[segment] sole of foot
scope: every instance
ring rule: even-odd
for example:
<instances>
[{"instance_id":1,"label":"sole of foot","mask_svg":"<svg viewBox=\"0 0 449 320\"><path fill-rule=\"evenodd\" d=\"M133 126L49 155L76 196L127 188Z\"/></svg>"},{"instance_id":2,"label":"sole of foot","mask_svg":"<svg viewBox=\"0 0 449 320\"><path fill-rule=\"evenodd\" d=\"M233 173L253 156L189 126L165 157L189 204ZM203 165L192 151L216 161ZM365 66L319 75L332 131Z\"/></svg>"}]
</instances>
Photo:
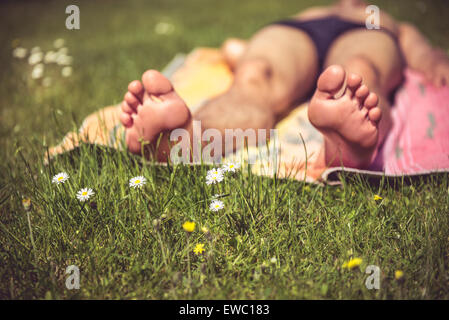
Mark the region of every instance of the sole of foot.
<instances>
[{"instance_id":1,"label":"sole of foot","mask_svg":"<svg viewBox=\"0 0 449 320\"><path fill-rule=\"evenodd\" d=\"M170 81L158 71L154 70L148 70L142 76L142 81L132 81L128 86L128 90L125 95L121 106L122 110L120 117L121 123L126 127L126 144L130 152L136 154L142 154L142 144L149 145L154 147L161 134L169 134L172 130L180 128L185 128L191 123L191 115L189 110L184 102L175 91ZM165 157L168 151L167 136L163 136L157 150L158 158Z\"/></svg>"},{"instance_id":2,"label":"sole of foot","mask_svg":"<svg viewBox=\"0 0 449 320\"><path fill-rule=\"evenodd\" d=\"M379 137L378 124L382 115L381 109L377 107L379 99L363 82L360 76L352 73L347 75L343 67L336 65L331 65L319 77L316 90L309 105L308 114L310 122L323 134L325 142L324 150L325 166L344 166L356 168L366 168L373 159ZM337 98L336 94L343 90L343 94Z\"/></svg>"}]
</instances>

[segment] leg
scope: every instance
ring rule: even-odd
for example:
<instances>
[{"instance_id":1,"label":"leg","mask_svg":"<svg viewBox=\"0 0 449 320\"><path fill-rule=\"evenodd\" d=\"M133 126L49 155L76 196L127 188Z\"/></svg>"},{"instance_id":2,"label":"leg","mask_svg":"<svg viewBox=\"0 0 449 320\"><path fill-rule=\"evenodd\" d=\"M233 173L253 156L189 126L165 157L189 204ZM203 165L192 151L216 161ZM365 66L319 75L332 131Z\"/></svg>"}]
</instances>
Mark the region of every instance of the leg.
<instances>
[{"instance_id":1,"label":"leg","mask_svg":"<svg viewBox=\"0 0 449 320\"><path fill-rule=\"evenodd\" d=\"M224 129L268 129L273 128L276 122L288 113L295 102L303 101L313 87L315 78L317 74L318 63L314 46L312 41L304 32L288 27L274 25L265 28L258 32L249 42L245 51L236 66L234 82L229 91L207 103L194 115L194 119L200 120L204 129L213 128L218 129L224 138Z\"/></svg>"},{"instance_id":2,"label":"leg","mask_svg":"<svg viewBox=\"0 0 449 320\"><path fill-rule=\"evenodd\" d=\"M272 129L276 121L289 111L292 105L297 101L301 101L313 87L317 73L318 63L313 42L304 32L282 26L268 26L257 33L250 41L243 55L236 65L234 82L228 92L208 102L192 117L196 120L201 120L202 129L217 129L225 138L225 129ZM122 123L127 127L126 138L128 147L132 153L140 153L142 139L152 145L161 132L169 133L172 129L181 128L189 129L192 138L192 118L181 98L175 93L169 81L158 72L151 70L143 74L142 83L135 81L130 84L122 106ZM160 145L157 158L164 162L169 150L169 145Z\"/></svg>"},{"instance_id":3,"label":"leg","mask_svg":"<svg viewBox=\"0 0 449 320\"><path fill-rule=\"evenodd\" d=\"M336 166L343 165L351 167L363 168L368 167L375 155L377 148L382 142L391 126L390 107L387 97L391 91L401 82L402 60L397 44L387 35L381 32L371 32L363 30L358 30L344 35L333 44L326 60L326 64L337 64L343 67L339 72L324 72L320 78L317 90L309 108L309 117L311 121L323 134L325 138L325 143L322 154L320 166ZM344 123L327 122L317 116L323 103L323 96L325 100L330 98L335 104L349 113L343 118L344 112L338 114L327 113L331 117L336 117ZM345 70L347 74L347 88L348 98L354 102L352 105L346 104L344 97L334 98L335 93L344 87ZM367 115L367 122L362 119L355 120L352 116L359 115ZM355 104L360 110L351 109Z\"/></svg>"}]
</instances>

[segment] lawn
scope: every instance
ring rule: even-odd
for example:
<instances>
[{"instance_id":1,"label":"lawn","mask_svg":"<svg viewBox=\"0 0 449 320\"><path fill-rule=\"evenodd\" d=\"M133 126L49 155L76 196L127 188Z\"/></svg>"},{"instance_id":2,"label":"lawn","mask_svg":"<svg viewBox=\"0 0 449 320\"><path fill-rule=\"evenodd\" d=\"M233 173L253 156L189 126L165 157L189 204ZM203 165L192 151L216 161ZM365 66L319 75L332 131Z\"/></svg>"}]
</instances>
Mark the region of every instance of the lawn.
<instances>
[{"instance_id":1,"label":"lawn","mask_svg":"<svg viewBox=\"0 0 449 320\"><path fill-rule=\"evenodd\" d=\"M3 1L0 5L0 71L0 299L371 299L449 299L449 185L447 176L435 176L408 185L404 179L392 186L385 183L374 186L361 179L346 179L341 187L317 187L295 181L253 176L246 166L227 174L220 184L206 185L207 166L156 166L126 153L84 145L75 152L58 158L47 166L42 162L47 147L59 142L66 132L79 126L83 118L100 107L120 102L129 82L138 78L147 68L162 69L178 51L186 53L199 46L217 47L229 36L246 38L265 24L292 14L312 4L325 4L329 1L213 1L201 0L183 1L77 1L81 14L81 29L72 31L65 28L65 9L72 1ZM448 49L449 9L444 1L373 1L397 18L416 23L435 45ZM48 84L30 78L31 68L26 61L12 58L13 45L50 50L56 38L63 38L73 60L72 76L63 77L55 65L46 69L52 80ZM380 288L369 290L365 285L368 264L380 267ZM80 289L66 289L66 267L76 265L80 272ZM89 201L80 202L75 194L86 186L96 192ZM140 189L129 188L129 178L142 175L147 183ZM216 212L210 210L209 205L217 193L225 208ZM64 184L52 183L53 175L65 171L70 177ZM195 222L195 230L189 234L182 227L187 220ZM172 25L170 32L156 32L161 24ZM205 246L202 255L192 252L198 243ZM359 263L351 269L342 265L355 258ZM23 207L22 199L30 199L31 207ZM397 280L394 273L400 269L404 276Z\"/></svg>"}]
</instances>

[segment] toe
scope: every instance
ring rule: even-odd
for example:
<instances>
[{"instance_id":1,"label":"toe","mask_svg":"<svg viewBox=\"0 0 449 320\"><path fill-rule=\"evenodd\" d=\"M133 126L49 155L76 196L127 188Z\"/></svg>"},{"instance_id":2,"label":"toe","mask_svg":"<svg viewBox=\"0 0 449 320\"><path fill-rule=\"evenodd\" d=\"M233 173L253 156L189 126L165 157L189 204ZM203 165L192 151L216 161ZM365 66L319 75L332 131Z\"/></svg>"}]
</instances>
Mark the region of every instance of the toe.
<instances>
[{"instance_id":1,"label":"toe","mask_svg":"<svg viewBox=\"0 0 449 320\"><path fill-rule=\"evenodd\" d=\"M358 100L361 106L362 105L363 105L365 100L369 94L370 93L368 87L364 84L363 84L356 90L355 95L355 96Z\"/></svg>"},{"instance_id":2,"label":"toe","mask_svg":"<svg viewBox=\"0 0 449 320\"><path fill-rule=\"evenodd\" d=\"M129 91L125 94L124 98L124 102L126 102L129 107L135 112L137 110L137 106L141 104L140 100L132 93Z\"/></svg>"},{"instance_id":3,"label":"toe","mask_svg":"<svg viewBox=\"0 0 449 320\"><path fill-rule=\"evenodd\" d=\"M381 109L376 107L377 108L374 108L370 109L368 115L370 120L376 122L378 122L381 118L382 114L382 110Z\"/></svg>"},{"instance_id":4,"label":"toe","mask_svg":"<svg viewBox=\"0 0 449 320\"><path fill-rule=\"evenodd\" d=\"M375 93L371 92L365 100L364 105L366 108L370 109L375 107L376 106L377 106L379 100L377 95Z\"/></svg>"},{"instance_id":5,"label":"toe","mask_svg":"<svg viewBox=\"0 0 449 320\"><path fill-rule=\"evenodd\" d=\"M129 114L133 114L131 113L135 112L135 109L134 109L130 106L129 105L126 101L123 101L121 105L121 110L126 113Z\"/></svg>"},{"instance_id":6,"label":"toe","mask_svg":"<svg viewBox=\"0 0 449 320\"><path fill-rule=\"evenodd\" d=\"M340 90L344 83L345 77L345 71L341 66L337 65L332 65L327 68L320 76L317 83L317 87L316 96L322 98L327 99L331 98Z\"/></svg>"},{"instance_id":7,"label":"toe","mask_svg":"<svg viewBox=\"0 0 449 320\"><path fill-rule=\"evenodd\" d=\"M369 111L367 108L363 107L362 108L361 110L360 110L363 117L366 118L368 117Z\"/></svg>"},{"instance_id":8,"label":"toe","mask_svg":"<svg viewBox=\"0 0 449 320\"><path fill-rule=\"evenodd\" d=\"M169 93L173 91L173 87L170 81L164 76L159 72L155 70L147 70L142 76L142 81L146 92L150 95L163 95Z\"/></svg>"},{"instance_id":9,"label":"toe","mask_svg":"<svg viewBox=\"0 0 449 320\"><path fill-rule=\"evenodd\" d=\"M141 82L137 80L133 81L128 85L128 91L133 94L136 98L142 102L144 91L144 90L143 86Z\"/></svg>"},{"instance_id":10,"label":"toe","mask_svg":"<svg viewBox=\"0 0 449 320\"><path fill-rule=\"evenodd\" d=\"M131 153L137 154L141 154L141 149L140 136L135 128L134 127L132 128L127 130L125 138L128 149Z\"/></svg>"},{"instance_id":11,"label":"toe","mask_svg":"<svg viewBox=\"0 0 449 320\"><path fill-rule=\"evenodd\" d=\"M347 80L347 82L346 87L347 85L346 94L348 95L352 98L355 94L355 92L359 89L360 85L361 87L362 79L359 75L355 74L349 74Z\"/></svg>"},{"instance_id":12,"label":"toe","mask_svg":"<svg viewBox=\"0 0 449 320\"><path fill-rule=\"evenodd\" d=\"M120 120L123 125L127 128L131 127L133 123L132 117L127 113L123 112L120 115Z\"/></svg>"}]
</instances>

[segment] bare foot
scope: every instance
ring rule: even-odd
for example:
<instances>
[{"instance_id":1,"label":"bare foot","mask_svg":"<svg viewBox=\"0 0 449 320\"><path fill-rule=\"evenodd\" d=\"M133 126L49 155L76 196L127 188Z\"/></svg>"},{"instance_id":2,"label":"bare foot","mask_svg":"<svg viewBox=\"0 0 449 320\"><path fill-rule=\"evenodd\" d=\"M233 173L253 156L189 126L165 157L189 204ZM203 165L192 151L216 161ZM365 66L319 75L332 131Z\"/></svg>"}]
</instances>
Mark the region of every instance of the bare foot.
<instances>
[{"instance_id":1,"label":"bare foot","mask_svg":"<svg viewBox=\"0 0 449 320\"><path fill-rule=\"evenodd\" d=\"M334 65L327 68L319 77L316 90L309 105L308 112L309 120L325 137L324 156L325 166L343 166L361 168L368 167L374 158L379 135L378 124L381 118L381 109L377 107L378 101L378 96L362 83L362 78L355 74L348 74L346 81L346 89L341 97L336 98L335 94L339 92L344 84L346 75L342 66Z\"/></svg>"},{"instance_id":2,"label":"bare foot","mask_svg":"<svg viewBox=\"0 0 449 320\"><path fill-rule=\"evenodd\" d=\"M155 147L155 145L161 133L169 134L171 130L179 128L185 128L189 126L191 121L191 115L189 110L183 100L175 92L171 83L167 78L157 71L153 70L148 70L142 76L142 82L136 80L130 83L128 87L128 91L125 95L122 104L122 112L120 118L121 122L126 128L126 143L130 152L137 154L142 154L142 141ZM166 135L160 141L157 157L161 161L165 160L168 154L169 148Z\"/></svg>"}]
</instances>

